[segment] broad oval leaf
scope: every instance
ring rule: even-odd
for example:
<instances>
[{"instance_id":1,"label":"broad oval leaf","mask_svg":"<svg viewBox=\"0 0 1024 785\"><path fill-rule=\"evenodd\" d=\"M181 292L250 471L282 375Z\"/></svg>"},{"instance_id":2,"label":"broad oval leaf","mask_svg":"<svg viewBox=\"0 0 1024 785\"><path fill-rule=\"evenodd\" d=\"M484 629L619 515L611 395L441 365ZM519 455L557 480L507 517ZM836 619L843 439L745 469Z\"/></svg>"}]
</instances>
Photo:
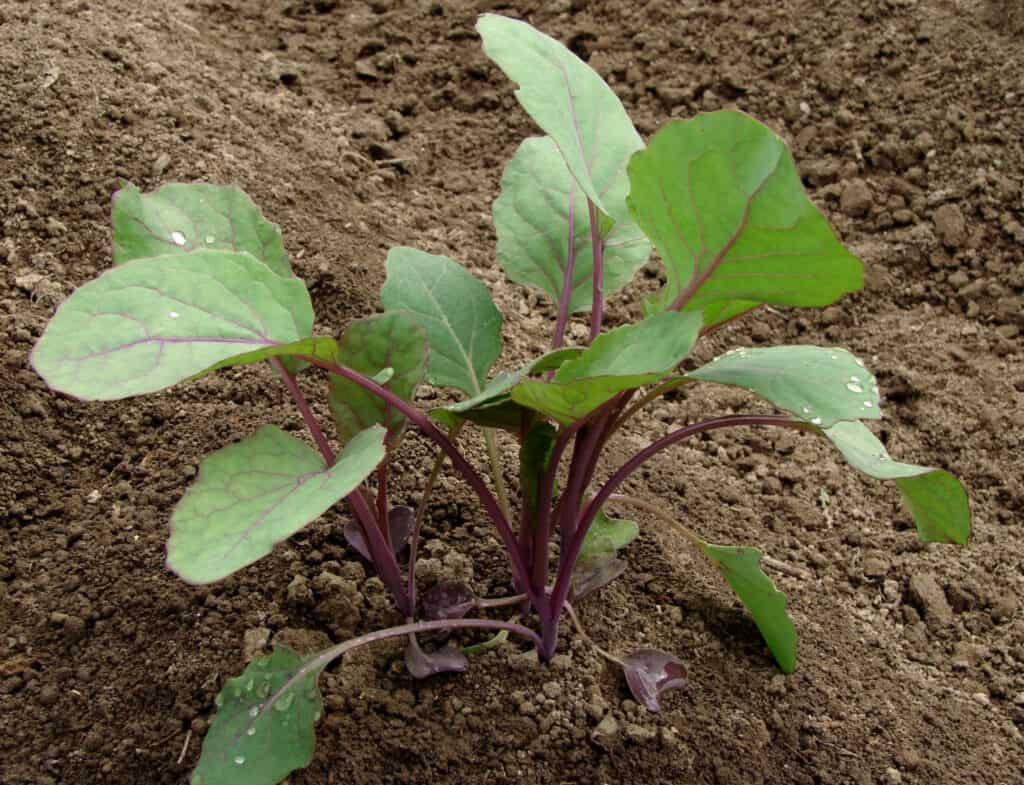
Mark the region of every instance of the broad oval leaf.
<instances>
[{"instance_id":1,"label":"broad oval leaf","mask_svg":"<svg viewBox=\"0 0 1024 785\"><path fill-rule=\"evenodd\" d=\"M292 277L292 273L278 227L267 220L244 192L237 187L206 184L171 183L145 194L132 184L115 193L113 205L114 263L118 265L137 259L207 250L247 252L280 276Z\"/></svg>"},{"instance_id":2,"label":"broad oval leaf","mask_svg":"<svg viewBox=\"0 0 1024 785\"><path fill-rule=\"evenodd\" d=\"M448 645L431 652L424 651L420 646L414 634L409 636L405 652L405 663L410 674L417 679L424 679L437 674L449 672L464 672L468 667L468 658L461 650Z\"/></svg>"},{"instance_id":3,"label":"broad oval leaf","mask_svg":"<svg viewBox=\"0 0 1024 785\"><path fill-rule=\"evenodd\" d=\"M370 378L389 370L382 385L406 401L412 401L416 389L423 381L427 366L427 338L425 332L410 315L402 311L389 311L352 322L339 341L336 362ZM406 426L406 419L403 414L377 396L350 380L331 374L329 400L341 442L345 443L367 427L380 423L386 427L388 447L396 447Z\"/></svg>"},{"instance_id":4,"label":"broad oval leaf","mask_svg":"<svg viewBox=\"0 0 1024 785\"><path fill-rule=\"evenodd\" d=\"M877 382L861 361L845 349L808 346L780 346L760 349L748 348L731 350L687 375L691 379L743 387L761 396L779 408L789 411L801 419L826 428L840 420L877 419L881 417Z\"/></svg>"},{"instance_id":5,"label":"broad oval leaf","mask_svg":"<svg viewBox=\"0 0 1024 785\"><path fill-rule=\"evenodd\" d=\"M501 316L491 299L486 286L451 259L406 247L396 247L389 251L387 259L387 278L380 294L385 309L407 311L426 332L431 354L426 377L432 384L456 387L469 395L478 395L483 389L487 372L501 352Z\"/></svg>"},{"instance_id":6,"label":"broad oval leaf","mask_svg":"<svg viewBox=\"0 0 1024 785\"><path fill-rule=\"evenodd\" d=\"M675 656L656 649L644 648L635 651L620 659L631 694L650 711L656 713L660 711L660 699L666 692L687 686L687 672L684 663Z\"/></svg>"},{"instance_id":7,"label":"broad oval leaf","mask_svg":"<svg viewBox=\"0 0 1024 785\"><path fill-rule=\"evenodd\" d=\"M758 303L794 306L824 306L863 286L863 265L835 237L829 225L805 193L786 145L774 132L747 115L734 111L720 111L666 124L651 140L647 149L636 154L629 163L630 190L628 201L633 217L656 246L667 268L667 283L650 304L657 311L684 300L686 309L704 309L706 324L715 324Z\"/></svg>"},{"instance_id":8,"label":"broad oval leaf","mask_svg":"<svg viewBox=\"0 0 1024 785\"><path fill-rule=\"evenodd\" d=\"M31 364L53 389L87 400L113 400L163 389L233 358L255 361L286 345L309 338L314 314L306 286L298 279L281 277L247 253L197 251L183 255L140 259L114 268L77 289L61 304L32 353Z\"/></svg>"},{"instance_id":9,"label":"broad oval leaf","mask_svg":"<svg viewBox=\"0 0 1024 785\"><path fill-rule=\"evenodd\" d=\"M315 725L322 713L322 701L317 685L320 670L316 667L315 658L306 658L285 647L277 647L272 654L255 659L240 676L228 680L216 698L217 713L203 740L202 753L190 781L191 785L276 785L292 771L310 765L315 747Z\"/></svg>"},{"instance_id":10,"label":"broad oval leaf","mask_svg":"<svg viewBox=\"0 0 1024 785\"><path fill-rule=\"evenodd\" d=\"M487 13L478 20L477 29L483 41L484 52L519 86L516 95L520 103L544 132L554 140L569 170L585 195L603 212L615 220L625 219L624 199L630 185L622 172L633 153L644 145L616 94L595 71L560 43L523 22Z\"/></svg>"},{"instance_id":11,"label":"broad oval leaf","mask_svg":"<svg viewBox=\"0 0 1024 785\"><path fill-rule=\"evenodd\" d=\"M855 468L873 478L895 481L913 518L922 541L967 544L971 531L971 515L968 497L961 483L951 474L943 470L893 461L882 444L865 425L859 422L839 422L821 431L843 454L847 461Z\"/></svg>"},{"instance_id":12,"label":"broad oval leaf","mask_svg":"<svg viewBox=\"0 0 1024 785\"><path fill-rule=\"evenodd\" d=\"M493 205L498 263L512 281L541 289L557 304L561 300L569 258L570 217L575 254L569 307L571 312L590 310L592 303L593 255L586 197L578 187L551 137L525 139L505 168L501 183L501 193ZM641 230L626 214L616 221L604 238L604 293L606 297L624 288L650 255L651 246ZM620 176L626 180L625 168Z\"/></svg>"},{"instance_id":13,"label":"broad oval leaf","mask_svg":"<svg viewBox=\"0 0 1024 785\"><path fill-rule=\"evenodd\" d=\"M384 429L378 426L366 430L349 442L330 468L313 448L273 426L264 426L247 439L216 451L203 460L198 477L172 513L167 565L187 582L202 584L219 580L267 555L273 547L319 516L340 499L352 492L374 469L385 456Z\"/></svg>"},{"instance_id":14,"label":"broad oval leaf","mask_svg":"<svg viewBox=\"0 0 1024 785\"><path fill-rule=\"evenodd\" d=\"M780 592L760 567L762 552L752 547L722 546L701 542L702 551L712 561L749 612L774 658L783 672L790 673L795 669L797 637L795 628L786 611L787 599L784 593Z\"/></svg>"},{"instance_id":15,"label":"broad oval leaf","mask_svg":"<svg viewBox=\"0 0 1024 785\"><path fill-rule=\"evenodd\" d=\"M622 391L632 389L657 381L674 368L685 358L698 338L702 322L700 313L665 312L655 315L635 324L625 325L600 335L576 358L562 364L551 381L525 378L512 389L512 399L521 405L552 417L562 424L569 424L585 416Z\"/></svg>"}]
</instances>

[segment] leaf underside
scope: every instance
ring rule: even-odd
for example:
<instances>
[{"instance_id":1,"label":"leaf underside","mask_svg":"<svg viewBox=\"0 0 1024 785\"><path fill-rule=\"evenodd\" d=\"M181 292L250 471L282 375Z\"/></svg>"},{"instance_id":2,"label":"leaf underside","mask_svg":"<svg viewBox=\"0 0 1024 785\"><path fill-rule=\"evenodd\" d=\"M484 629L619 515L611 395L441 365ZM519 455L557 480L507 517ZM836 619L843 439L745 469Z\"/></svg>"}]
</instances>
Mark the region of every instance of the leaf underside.
<instances>
[{"instance_id":1,"label":"leaf underside","mask_svg":"<svg viewBox=\"0 0 1024 785\"><path fill-rule=\"evenodd\" d=\"M874 377L854 355L844 349L809 346L779 346L762 349L749 348L731 350L687 375L690 379L742 387L763 397L777 407L788 411L804 421L826 428L840 420L877 419L881 417L877 384Z\"/></svg>"},{"instance_id":2,"label":"leaf underside","mask_svg":"<svg viewBox=\"0 0 1024 785\"><path fill-rule=\"evenodd\" d=\"M617 558L618 552L634 541L639 535L639 527L634 521L609 517L602 509L594 519L585 537L574 568L573 580L574 596L578 600L609 583L623 573L627 563Z\"/></svg>"},{"instance_id":3,"label":"leaf underside","mask_svg":"<svg viewBox=\"0 0 1024 785\"><path fill-rule=\"evenodd\" d=\"M277 785L292 771L310 765L315 747L315 724L322 714L322 701L317 685L319 672L315 670L294 678L310 660L285 647L277 647L272 654L255 659L241 675L228 681L216 698L217 712L204 738L200 760L190 780L191 785Z\"/></svg>"},{"instance_id":4,"label":"leaf underside","mask_svg":"<svg viewBox=\"0 0 1024 785\"><path fill-rule=\"evenodd\" d=\"M306 287L299 279L281 277L247 253L203 250L181 255L141 259L120 265L78 288L58 309L32 353L32 365L53 389L87 400L113 400L160 390L229 361L258 361L274 352L290 350L281 347L310 338L314 314Z\"/></svg>"},{"instance_id":5,"label":"leaf underside","mask_svg":"<svg viewBox=\"0 0 1024 785\"><path fill-rule=\"evenodd\" d=\"M826 220L806 195L786 144L770 129L739 111L719 111L665 124L652 138L647 149L636 154L629 163L630 189L628 201L633 217L657 248L667 269L667 284L648 302L652 311L664 310L682 295L688 309L704 309L706 326L719 323L758 304L797 306L824 306L863 286L863 265L835 238Z\"/></svg>"},{"instance_id":6,"label":"leaf underside","mask_svg":"<svg viewBox=\"0 0 1024 785\"><path fill-rule=\"evenodd\" d=\"M381 299L387 311L407 311L426 333L430 351L427 379L434 385L455 387L470 395L477 395L482 391L487 372L501 352L501 316L491 299L486 286L451 259L405 247L396 247L389 251L387 259L387 278L381 292Z\"/></svg>"},{"instance_id":7,"label":"leaf underside","mask_svg":"<svg viewBox=\"0 0 1024 785\"><path fill-rule=\"evenodd\" d=\"M305 526L358 486L384 458L384 429L378 426L366 430L351 440L329 469L319 454L307 444L272 426L264 426L247 439L212 453L201 463L199 476L173 511L167 565L187 582L203 584L219 580L267 555L276 544Z\"/></svg>"},{"instance_id":8,"label":"leaf underside","mask_svg":"<svg viewBox=\"0 0 1024 785\"><path fill-rule=\"evenodd\" d=\"M821 431L843 454L849 464L860 471L876 479L895 481L913 518L922 541L967 544L971 531L971 515L968 497L961 483L951 474L943 470L893 461L882 444L864 424L857 422L840 422Z\"/></svg>"}]
</instances>

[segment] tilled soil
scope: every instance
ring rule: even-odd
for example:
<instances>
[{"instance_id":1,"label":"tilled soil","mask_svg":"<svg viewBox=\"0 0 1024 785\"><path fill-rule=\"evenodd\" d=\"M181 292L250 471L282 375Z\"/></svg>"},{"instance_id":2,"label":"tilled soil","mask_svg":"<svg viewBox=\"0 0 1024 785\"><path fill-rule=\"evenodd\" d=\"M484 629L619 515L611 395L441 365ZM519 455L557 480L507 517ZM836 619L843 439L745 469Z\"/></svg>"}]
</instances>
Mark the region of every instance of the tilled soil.
<instances>
[{"instance_id":1,"label":"tilled soil","mask_svg":"<svg viewBox=\"0 0 1024 785\"><path fill-rule=\"evenodd\" d=\"M489 212L504 162L531 127L503 76L483 57L472 24L484 9L522 17L568 44L611 82L645 136L667 119L730 105L746 110L778 130L791 144L810 193L867 268L866 290L822 311L763 310L714 335L698 360L734 345L816 342L847 346L870 362L886 398L879 434L896 458L953 470L970 489L976 528L969 547L921 546L893 487L864 481L810 437L750 431L720 432L662 457L633 479L631 492L653 498L712 541L757 545L788 568L772 576L787 595L801 639L797 674L779 675L752 624L717 577L656 521L645 519L626 574L581 608L590 636L613 652L654 645L685 657L692 681L655 716L638 709L619 674L567 629L556 661L544 667L516 642L478 656L467 674L414 682L393 646L361 651L322 679L326 707L314 763L292 783L999 783L1024 782L1024 537L1024 405L1024 242L1021 3L920 0L755 3L664 0L448 1L54 0L0 3L0 321L3 331L0 516L0 783L179 783L188 780L221 683L244 666L246 634L311 648L396 621L382 588L340 538L341 513L332 512L249 570L207 588L188 587L163 568L168 515L206 453L271 421L299 432L300 423L268 369L231 370L164 394L116 403L86 404L51 395L27 365L27 354L60 299L110 264L109 199L123 179L148 188L173 180L239 183L281 227L297 273L308 282L324 333L375 310L386 248L403 243L458 258L488 282L504 314L507 365L544 348L554 315L551 305L505 282L495 265ZM505 594L508 574L492 531L465 487L451 477L431 506L427 573L467 576L482 595ZM674 423L749 406L739 391L717 390L668 399L612 446L610 468ZM399 500L415 501L430 450L411 437L400 460ZM654 261L610 308L612 324L638 316L637 293L658 283Z\"/></svg>"}]
</instances>

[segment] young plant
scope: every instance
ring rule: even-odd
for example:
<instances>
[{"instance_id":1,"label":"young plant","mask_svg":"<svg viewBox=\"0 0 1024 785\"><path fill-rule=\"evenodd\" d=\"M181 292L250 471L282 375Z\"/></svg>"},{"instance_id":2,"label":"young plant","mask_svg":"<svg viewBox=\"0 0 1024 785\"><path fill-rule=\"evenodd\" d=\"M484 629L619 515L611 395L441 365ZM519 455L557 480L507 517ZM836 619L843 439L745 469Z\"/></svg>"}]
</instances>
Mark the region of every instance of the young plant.
<instances>
[{"instance_id":1,"label":"young plant","mask_svg":"<svg viewBox=\"0 0 1024 785\"><path fill-rule=\"evenodd\" d=\"M341 499L353 514L344 535L376 570L409 623L354 639L307 658L283 648L256 660L223 687L192 783L273 783L312 760L320 672L348 650L385 638L461 628L516 632L532 641L545 662L555 653L562 616L577 620L572 605L626 569L618 554L637 534L636 523L609 517L606 507L632 506L666 519L650 501L619 494L623 482L650 458L682 441L725 427L789 428L828 439L856 469L874 478L895 481L924 541L965 543L971 527L967 496L957 479L942 470L894 462L862 421L881 418L878 386L861 361L842 348L808 346L735 349L688 373L679 368L702 337L762 306L824 306L862 287L862 264L843 247L804 192L785 143L769 129L738 111L719 111L665 124L645 146L615 95L596 73L557 42L519 21L486 14L477 24L487 53L518 86L516 96L546 135L524 141L508 164L494 208L498 262L512 280L542 290L557 307L549 352L517 370L490 373L501 352L501 318L484 285L449 258L402 247L389 251L381 314L352 323L339 340L313 333L313 311L306 288L292 273L277 231L237 188L172 184L146 196L128 187L114 203L115 267L73 293L59 308L33 352L32 364L55 390L89 400L122 398L156 391L227 366L269 361L291 394L318 450L270 425L204 459L198 477L172 514L167 564L190 583L212 583L256 561ZM477 598L466 584L441 583L417 601L414 563L425 500L444 459L473 488L507 552L514 592L500 599ZM782 413L716 415L672 429L598 480L603 450L621 427L670 390L709 383L742 387ZM680 533L715 565L750 613L782 671L795 668L796 637L783 596L760 568L761 552L753 547L711 544L679 524ZM438 456L417 515L389 501L388 463L409 424L438 447ZM619 664L635 697L655 712L665 691L685 684L685 668L678 658L652 648L608 658ZM643 320L605 330L604 299L627 286L654 246L665 267L665 285L645 301ZM295 379L309 365L328 372L328 397L341 450L335 452ZM417 677L466 667L465 654L449 647L428 655L410 636L406 660ZM455 444L455 435L468 424L484 429L494 490ZM425 413L411 403L422 380L463 392L464 400ZM504 489L497 431L518 443L518 498L513 506ZM514 605L523 623L464 617L472 610ZM566 346L567 327L576 313L590 314L585 345ZM398 557L408 538L409 559Z\"/></svg>"}]
</instances>

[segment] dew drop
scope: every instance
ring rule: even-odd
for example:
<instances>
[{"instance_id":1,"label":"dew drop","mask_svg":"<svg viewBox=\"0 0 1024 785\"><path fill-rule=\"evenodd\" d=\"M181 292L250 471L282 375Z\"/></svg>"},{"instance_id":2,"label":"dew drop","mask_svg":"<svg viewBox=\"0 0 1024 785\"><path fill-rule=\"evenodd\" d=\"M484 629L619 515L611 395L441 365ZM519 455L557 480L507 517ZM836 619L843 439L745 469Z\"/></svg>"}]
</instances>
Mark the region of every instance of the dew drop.
<instances>
[{"instance_id":1,"label":"dew drop","mask_svg":"<svg viewBox=\"0 0 1024 785\"><path fill-rule=\"evenodd\" d=\"M861 379L857 376L855 375L850 377L850 381L855 382L859 382L860 380Z\"/></svg>"},{"instance_id":2,"label":"dew drop","mask_svg":"<svg viewBox=\"0 0 1024 785\"><path fill-rule=\"evenodd\" d=\"M234 763L238 765L241 765L245 763L245 757L241 755L239 755L234 757Z\"/></svg>"},{"instance_id":3,"label":"dew drop","mask_svg":"<svg viewBox=\"0 0 1024 785\"><path fill-rule=\"evenodd\" d=\"M822 421L822 418L818 417L816 417L811 420L811 424L817 425L821 425Z\"/></svg>"},{"instance_id":4,"label":"dew drop","mask_svg":"<svg viewBox=\"0 0 1024 785\"><path fill-rule=\"evenodd\" d=\"M185 245L186 241L185 236L181 232L177 231L173 231L170 235L171 240L177 245L181 246Z\"/></svg>"},{"instance_id":5,"label":"dew drop","mask_svg":"<svg viewBox=\"0 0 1024 785\"><path fill-rule=\"evenodd\" d=\"M271 688L269 681L265 680L258 686L256 691L257 695L262 698L265 698L269 696Z\"/></svg>"},{"instance_id":6,"label":"dew drop","mask_svg":"<svg viewBox=\"0 0 1024 785\"><path fill-rule=\"evenodd\" d=\"M246 691L252 691L252 690L254 686L254 681L251 677L246 683L245 688Z\"/></svg>"},{"instance_id":7,"label":"dew drop","mask_svg":"<svg viewBox=\"0 0 1024 785\"><path fill-rule=\"evenodd\" d=\"M865 366L864 362L860 359L858 358L854 358L857 365L863 368L865 367Z\"/></svg>"},{"instance_id":8,"label":"dew drop","mask_svg":"<svg viewBox=\"0 0 1024 785\"><path fill-rule=\"evenodd\" d=\"M205 238L205 243L208 244L212 244L214 243L216 238L215 237L211 235L207 235Z\"/></svg>"},{"instance_id":9,"label":"dew drop","mask_svg":"<svg viewBox=\"0 0 1024 785\"><path fill-rule=\"evenodd\" d=\"M874 404L870 401L868 401L867 400L863 402L863 406L867 408L872 408Z\"/></svg>"},{"instance_id":10,"label":"dew drop","mask_svg":"<svg viewBox=\"0 0 1024 785\"><path fill-rule=\"evenodd\" d=\"M318 722L319 721L321 717L321 713L320 711L316 711L313 716L313 720L314 722Z\"/></svg>"},{"instance_id":11,"label":"dew drop","mask_svg":"<svg viewBox=\"0 0 1024 785\"><path fill-rule=\"evenodd\" d=\"M180 314L179 313L175 311L171 311L169 314L169 318L171 319L175 319L179 318Z\"/></svg>"},{"instance_id":12,"label":"dew drop","mask_svg":"<svg viewBox=\"0 0 1024 785\"><path fill-rule=\"evenodd\" d=\"M277 711L287 711L292 705L294 698L294 692L290 692L283 696L276 701L275 702L273 708Z\"/></svg>"},{"instance_id":13,"label":"dew drop","mask_svg":"<svg viewBox=\"0 0 1024 785\"><path fill-rule=\"evenodd\" d=\"M259 712L259 708L258 706L254 706L250 708L249 712L249 716L254 718L258 716Z\"/></svg>"},{"instance_id":14,"label":"dew drop","mask_svg":"<svg viewBox=\"0 0 1024 785\"><path fill-rule=\"evenodd\" d=\"M830 356L832 360L838 360L838 355L834 354L830 355Z\"/></svg>"},{"instance_id":15,"label":"dew drop","mask_svg":"<svg viewBox=\"0 0 1024 785\"><path fill-rule=\"evenodd\" d=\"M808 414L812 411L812 407L806 405L802 407L802 411L804 414Z\"/></svg>"},{"instance_id":16,"label":"dew drop","mask_svg":"<svg viewBox=\"0 0 1024 785\"><path fill-rule=\"evenodd\" d=\"M218 708L223 706L224 699L222 694L218 694L215 698L214 703Z\"/></svg>"},{"instance_id":17,"label":"dew drop","mask_svg":"<svg viewBox=\"0 0 1024 785\"><path fill-rule=\"evenodd\" d=\"M862 393L863 389L860 385L854 382L849 382L846 386L849 391L856 393Z\"/></svg>"},{"instance_id":18,"label":"dew drop","mask_svg":"<svg viewBox=\"0 0 1024 785\"><path fill-rule=\"evenodd\" d=\"M247 729L246 734L249 736L254 736L256 732L256 730L255 726L251 726Z\"/></svg>"}]
</instances>

